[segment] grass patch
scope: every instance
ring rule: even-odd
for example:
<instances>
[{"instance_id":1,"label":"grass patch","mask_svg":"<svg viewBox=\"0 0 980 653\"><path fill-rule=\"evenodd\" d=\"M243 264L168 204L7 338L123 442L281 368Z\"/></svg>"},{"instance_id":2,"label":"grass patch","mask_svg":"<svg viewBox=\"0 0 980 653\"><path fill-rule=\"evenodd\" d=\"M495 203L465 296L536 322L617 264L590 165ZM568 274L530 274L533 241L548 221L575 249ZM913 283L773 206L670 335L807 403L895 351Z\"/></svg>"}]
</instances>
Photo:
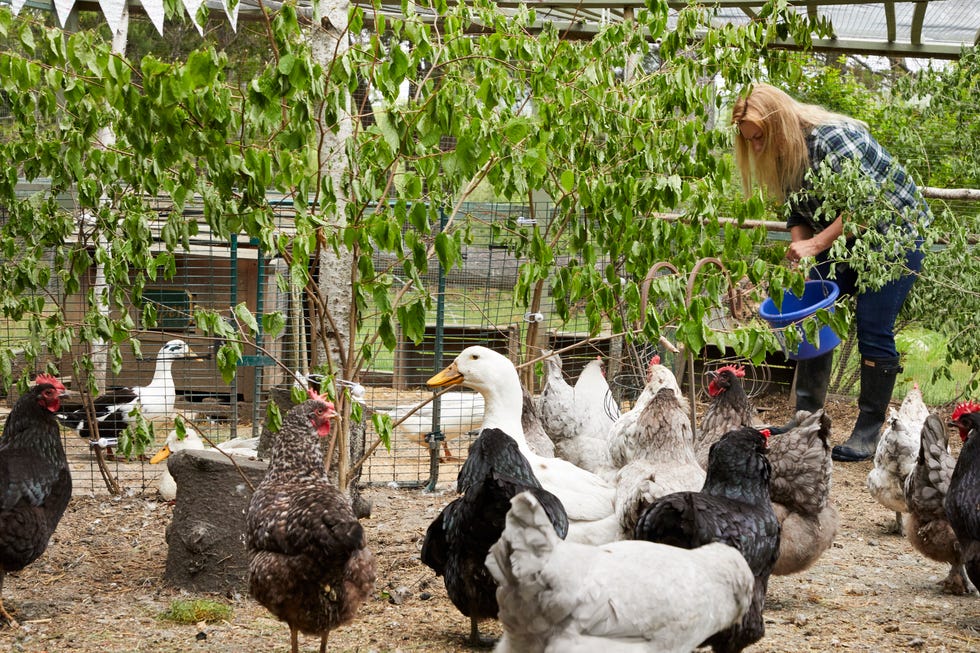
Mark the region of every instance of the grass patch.
<instances>
[{"instance_id":1,"label":"grass patch","mask_svg":"<svg viewBox=\"0 0 980 653\"><path fill-rule=\"evenodd\" d=\"M936 332L921 328L907 328L896 334L896 346L903 358L904 372L899 376L896 388L895 397L903 397L913 382L917 382L922 392L925 403L931 406L942 405L962 399L962 393L972 377L972 370L968 364L955 360L951 367L951 379L941 378L933 380L935 370L943 364L947 351L947 345L945 337Z\"/></svg>"},{"instance_id":2,"label":"grass patch","mask_svg":"<svg viewBox=\"0 0 980 653\"><path fill-rule=\"evenodd\" d=\"M934 379L934 373L944 362L948 344L943 334L923 328L910 327L896 333L896 347L900 353L904 370L897 378L893 399L897 402L902 400L914 383L918 383L925 403L929 406L943 406L963 399L963 392L972 377L972 369L966 363L955 361L951 367L951 379L943 378ZM859 373L858 368L860 359L855 345L852 355L848 357L839 392L857 397ZM841 364L838 357L836 365Z\"/></svg>"},{"instance_id":3,"label":"grass patch","mask_svg":"<svg viewBox=\"0 0 980 653\"><path fill-rule=\"evenodd\" d=\"M196 599L194 600L176 600L172 602L168 610L160 614L160 619L182 624L195 624L201 622L211 623L230 620L233 613L231 606L215 601L206 599Z\"/></svg>"}]
</instances>

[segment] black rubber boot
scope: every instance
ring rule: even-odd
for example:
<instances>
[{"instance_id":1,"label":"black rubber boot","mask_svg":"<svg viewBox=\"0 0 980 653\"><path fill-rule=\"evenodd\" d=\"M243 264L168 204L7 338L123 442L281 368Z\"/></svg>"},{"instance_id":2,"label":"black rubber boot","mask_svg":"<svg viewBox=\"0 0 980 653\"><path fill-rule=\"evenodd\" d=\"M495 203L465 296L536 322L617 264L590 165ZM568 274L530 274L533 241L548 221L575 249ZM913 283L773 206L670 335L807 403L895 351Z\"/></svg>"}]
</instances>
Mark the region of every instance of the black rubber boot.
<instances>
[{"instance_id":1,"label":"black rubber boot","mask_svg":"<svg viewBox=\"0 0 980 653\"><path fill-rule=\"evenodd\" d=\"M813 412L824 407L825 401L830 379L833 360L833 350L813 358L798 361L795 382L795 389L796 399L795 410Z\"/></svg>"},{"instance_id":2,"label":"black rubber boot","mask_svg":"<svg viewBox=\"0 0 980 653\"><path fill-rule=\"evenodd\" d=\"M833 448L832 460L846 462L862 461L871 458L874 454L898 374L903 370L897 357L888 359L870 359L862 358L860 390L858 403L859 413L852 433L846 442Z\"/></svg>"},{"instance_id":3,"label":"black rubber boot","mask_svg":"<svg viewBox=\"0 0 980 653\"><path fill-rule=\"evenodd\" d=\"M784 425L770 428L771 434L781 434L799 425L794 414L802 410L812 412L823 408L829 384L833 360L833 350L817 357L798 361L795 376L795 408L793 417Z\"/></svg>"}]
</instances>

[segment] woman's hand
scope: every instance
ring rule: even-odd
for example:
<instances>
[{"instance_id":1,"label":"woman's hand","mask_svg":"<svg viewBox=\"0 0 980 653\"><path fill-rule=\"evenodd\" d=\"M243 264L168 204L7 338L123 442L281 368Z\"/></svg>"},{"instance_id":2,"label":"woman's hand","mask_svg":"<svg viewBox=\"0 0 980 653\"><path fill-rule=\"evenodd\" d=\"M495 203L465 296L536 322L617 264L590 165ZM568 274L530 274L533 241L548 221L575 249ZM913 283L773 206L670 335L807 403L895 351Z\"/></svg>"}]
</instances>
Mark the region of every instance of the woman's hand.
<instances>
[{"instance_id":1,"label":"woman's hand","mask_svg":"<svg viewBox=\"0 0 980 653\"><path fill-rule=\"evenodd\" d=\"M825 250L826 248L816 237L803 240L795 241L790 244L785 254L785 258L792 262L797 262L805 257L813 257Z\"/></svg>"},{"instance_id":2,"label":"woman's hand","mask_svg":"<svg viewBox=\"0 0 980 653\"><path fill-rule=\"evenodd\" d=\"M835 221L818 233L814 234L812 230L807 227L800 225L794 226L791 231L792 241L785 254L785 258L792 262L797 262L803 258L815 256L830 248L836 239L841 236L843 225L843 215L837 217Z\"/></svg>"}]
</instances>

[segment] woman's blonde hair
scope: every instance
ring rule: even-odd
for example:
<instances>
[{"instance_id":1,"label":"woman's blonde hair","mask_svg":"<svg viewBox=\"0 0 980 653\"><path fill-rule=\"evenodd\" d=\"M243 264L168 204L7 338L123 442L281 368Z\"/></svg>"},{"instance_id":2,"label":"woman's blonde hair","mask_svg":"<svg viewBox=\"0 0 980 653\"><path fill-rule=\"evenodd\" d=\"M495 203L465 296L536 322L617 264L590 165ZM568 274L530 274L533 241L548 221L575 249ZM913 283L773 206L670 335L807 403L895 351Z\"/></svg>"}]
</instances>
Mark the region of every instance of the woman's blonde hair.
<instances>
[{"instance_id":1,"label":"woman's blonde hair","mask_svg":"<svg viewBox=\"0 0 980 653\"><path fill-rule=\"evenodd\" d=\"M840 123L858 124L867 127L863 122L847 116L829 111L820 106L798 102L780 89L764 83L757 83L734 103L731 123L738 127L744 122L753 123L761 129L763 141L762 153L756 154L738 129L735 139L735 159L741 175L743 191L746 195L751 194L752 180L757 181L773 199L782 203L789 194L801 188L805 174L810 166L806 137L810 129L818 125Z\"/></svg>"}]
</instances>

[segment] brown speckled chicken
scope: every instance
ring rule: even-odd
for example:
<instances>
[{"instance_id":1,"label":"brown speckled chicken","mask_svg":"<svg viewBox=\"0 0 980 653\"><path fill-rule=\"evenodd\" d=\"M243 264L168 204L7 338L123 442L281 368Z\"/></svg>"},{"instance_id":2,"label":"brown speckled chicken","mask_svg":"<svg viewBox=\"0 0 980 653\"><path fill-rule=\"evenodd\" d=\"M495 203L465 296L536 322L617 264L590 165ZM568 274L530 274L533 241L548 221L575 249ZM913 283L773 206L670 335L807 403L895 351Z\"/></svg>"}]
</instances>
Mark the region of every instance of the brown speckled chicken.
<instances>
[{"instance_id":1,"label":"brown speckled chicken","mask_svg":"<svg viewBox=\"0 0 980 653\"><path fill-rule=\"evenodd\" d=\"M693 444L693 434L688 413L688 404L681 393L673 373L659 363L659 357L655 357L649 366L647 383L634 408L618 419L610 435L612 463L617 470L613 479L616 485L616 514L625 535L631 533L640 513L655 499L674 492L699 490L704 483L705 472L695 459Z\"/></svg>"},{"instance_id":2,"label":"brown speckled chicken","mask_svg":"<svg viewBox=\"0 0 980 653\"><path fill-rule=\"evenodd\" d=\"M65 387L58 379L44 374L37 376L34 386L20 397L6 420L0 440L0 623L5 621L15 628L18 622L3 608L2 589L4 577L7 572L19 571L35 560L46 550L49 540L64 513L72 493L72 481L55 413L60 409L60 397L65 393Z\"/></svg>"},{"instance_id":3,"label":"brown speckled chicken","mask_svg":"<svg viewBox=\"0 0 980 653\"><path fill-rule=\"evenodd\" d=\"M944 504L948 519L960 543L966 573L975 587L980 590L980 458L980 405L971 401L957 406L952 415L952 422L958 429L963 445L951 478L948 492Z\"/></svg>"},{"instance_id":4,"label":"brown speckled chicken","mask_svg":"<svg viewBox=\"0 0 980 653\"><path fill-rule=\"evenodd\" d=\"M744 368L740 366L727 365L709 373L708 395L712 398L695 435L695 450L698 462L702 467L706 467L710 447L726 433L744 427L753 427L755 423L755 411L746 394L741 380L745 375Z\"/></svg>"},{"instance_id":5,"label":"brown speckled chicken","mask_svg":"<svg viewBox=\"0 0 980 653\"><path fill-rule=\"evenodd\" d=\"M948 450L948 435L944 425L938 416L930 414L925 421L921 432L919 453L914 468L906 480L905 488L906 502L909 510L905 526L906 535L914 548L929 559L950 564L949 575L940 583L944 592L959 595L966 594L968 586L959 542L948 520L944 506L944 502L956 462Z\"/></svg>"},{"instance_id":6,"label":"brown speckled chicken","mask_svg":"<svg viewBox=\"0 0 980 653\"><path fill-rule=\"evenodd\" d=\"M811 413L799 411L795 417L796 426L769 438L768 456L772 466L771 497L777 517L781 525L780 554L772 573L778 575L797 573L808 568L831 546L839 525L839 514L830 496L832 481L832 464L830 444L831 420L822 409Z\"/></svg>"},{"instance_id":7,"label":"brown speckled chicken","mask_svg":"<svg viewBox=\"0 0 980 653\"><path fill-rule=\"evenodd\" d=\"M364 531L353 512L349 499L328 480L319 439L329 435L331 418L336 414L331 403L311 392L311 398L288 412L274 442L268 472L252 496L246 515L246 544L249 560L248 586L250 595L290 627L292 653L298 653L298 632L320 636L320 653L325 651L329 632L353 619L359 607L373 590L375 578L375 559L366 546Z\"/></svg>"}]
</instances>

